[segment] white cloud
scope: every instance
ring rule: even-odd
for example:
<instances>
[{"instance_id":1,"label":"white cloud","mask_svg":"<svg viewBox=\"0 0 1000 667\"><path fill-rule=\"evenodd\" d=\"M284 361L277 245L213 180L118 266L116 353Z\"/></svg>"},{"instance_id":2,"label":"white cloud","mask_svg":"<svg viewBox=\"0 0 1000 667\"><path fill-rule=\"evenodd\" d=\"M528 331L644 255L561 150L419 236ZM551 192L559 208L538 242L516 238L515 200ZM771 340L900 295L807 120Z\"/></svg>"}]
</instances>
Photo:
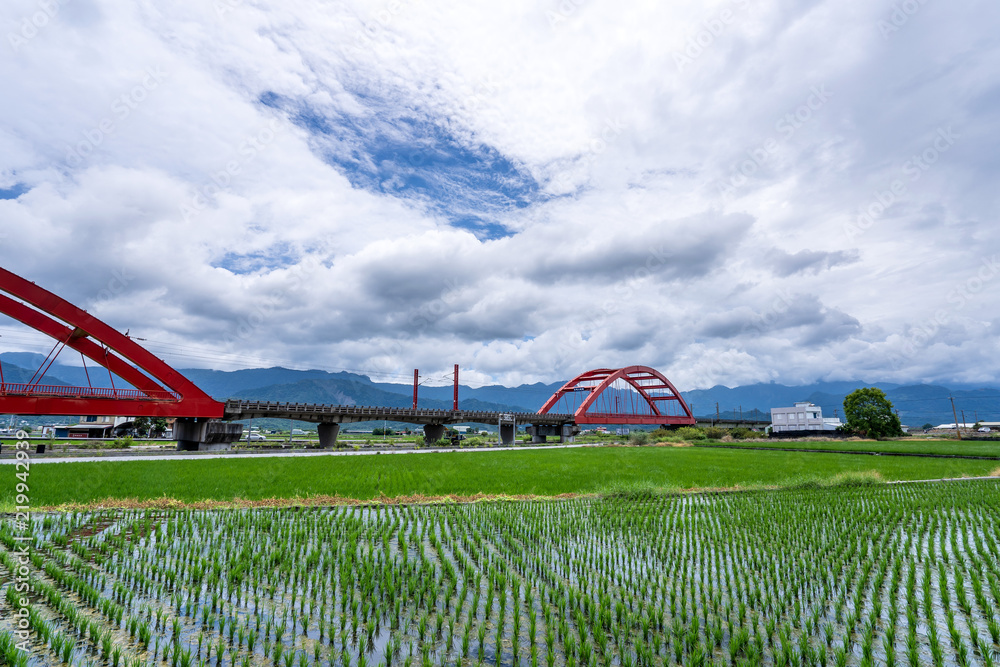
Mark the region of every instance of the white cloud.
<instances>
[{"instance_id":1,"label":"white cloud","mask_svg":"<svg viewBox=\"0 0 1000 667\"><path fill-rule=\"evenodd\" d=\"M1000 9L984 0L956 6L930 2L895 31L879 30L892 3L722 1L706 4L519 1L488 8L457 2L280 3L261 0L219 0L193 5L168 1L72 0L23 36L40 5L34 0L13 0L0 9L0 77L6 93L0 112L0 191L22 184L29 192L0 202L3 265L153 343L176 366L281 363L303 367L446 371L456 361L480 382L553 381L591 367L640 363L661 367L681 388L763 381L804 382L819 378L988 381L997 374L995 323L1000 277L977 274L998 244L995 209L998 55L992 34Z\"/></svg>"}]
</instances>

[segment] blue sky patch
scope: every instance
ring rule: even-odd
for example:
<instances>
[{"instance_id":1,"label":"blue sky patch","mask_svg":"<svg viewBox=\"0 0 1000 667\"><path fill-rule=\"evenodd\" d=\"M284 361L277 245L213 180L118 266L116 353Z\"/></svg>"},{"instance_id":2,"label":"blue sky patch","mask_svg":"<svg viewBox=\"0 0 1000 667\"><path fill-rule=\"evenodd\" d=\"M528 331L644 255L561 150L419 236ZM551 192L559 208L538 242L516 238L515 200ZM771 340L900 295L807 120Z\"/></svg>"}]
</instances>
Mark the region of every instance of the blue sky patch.
<instances>
[{"instance_id":1,"label":"blue sky patch","mask_svg":"<svg viewBox=\"0 0 1000 667\"><path fill-rule=\"evenodd\" d=\"M0 187L0 200L11 200L16 199L31 189L25 183L18 183L10 188L4 189Z\"/></svg>"},{"instance_id":2,"label":"blue sky patch","mask_svg":"<svg viewBox=\"0 0 1000 667\"><path fill-rule=\"evenodd\" d=\"M420 113L419 109L390 105L380 98L358 94L357 99L373 111L368 115L339 115L332 117L306 103L269 92L259 96L260 104L285 112L293 122L309 131L313 138L313 150L343 173L355 187L417 201L432 212L443 216L454 226L472 231L481 238L496 238L511 235L499 220L507 212L541 201L544 197L535 179L494 148L485 144L471 145L455 136L441 120Z\"/></svg>"},{"instance_id":3,"label":"blue sky patch","mask_svg":"<svg viewBox=\"0 0 1000 667\"><path fill-rule=\"evenodd\" d=\"M213 263L214 267L225 269L235 274L253 274L296 265L300 258L294 254L288 244L277 244L271 249L244 253L228 252L218 261Z\"/></svg>"}]
</instances>

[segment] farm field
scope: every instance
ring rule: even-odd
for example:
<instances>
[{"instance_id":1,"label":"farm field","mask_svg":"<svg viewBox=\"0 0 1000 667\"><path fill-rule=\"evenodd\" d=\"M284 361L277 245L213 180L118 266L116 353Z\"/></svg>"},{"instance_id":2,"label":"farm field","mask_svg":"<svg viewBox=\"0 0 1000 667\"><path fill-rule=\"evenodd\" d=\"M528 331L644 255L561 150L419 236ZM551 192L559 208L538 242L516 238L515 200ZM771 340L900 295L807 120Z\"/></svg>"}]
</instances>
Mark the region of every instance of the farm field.
<instances>
[{"instance_id":1,"label":"farm field","mask_svg":"<svg viewBox=\"0 0 1000 667\"><path fill-rule=\"evenodd\" d=\"M967 456L1000 458L1000 439L991 442L926 439L889 440L885 441L827 440L797 440L759 439L754 440L725 442L709 441L706 445L722 445L729 447L765 448L778 450L787 449L805 449L821 451L848 451L898 453L913 453L950 456Z\"/></svg>"},{"instance_id":2,"label":"farm field","mask_svg":"<svg viewBox=\"0 0 1000 667\"><path fill-rule=\"evenodd\" d=\"M31 467L31 500L36 509L72 503L111 503L118 501L182 502L284 499L306 499L319 496L361 499L432 496L595 494L622 489L678 489L777 486L827 480L843 474L876 473L886 480L909 480L989 475L999 470L997 461L887 457L686 447L597 447L577 449L440 453L330 457L113 462L50 463ZM0 507L13 508L13 487L0 489Z\"/></svg>"},{"instance_id":3,"label":"farm field","mask_svg":"<svg viewBox=\"0 0 1000 667\"><path fill-rule=\"evenodd\" d=\"M598 499L464 504L207 511L86 511L35 515L27 570L35 592L22 600L12 585L18 568L18 526L5 521L0 529L0 567L5 584L0 609L0 650L13 665L340 665L516 665L637 667L651 665L993 665L1000 647L1000 481L986 481L682 495L631 495ZM21 606L32 627L30 659L19 658L9 632Z\"/></svg>"}]
</instances>

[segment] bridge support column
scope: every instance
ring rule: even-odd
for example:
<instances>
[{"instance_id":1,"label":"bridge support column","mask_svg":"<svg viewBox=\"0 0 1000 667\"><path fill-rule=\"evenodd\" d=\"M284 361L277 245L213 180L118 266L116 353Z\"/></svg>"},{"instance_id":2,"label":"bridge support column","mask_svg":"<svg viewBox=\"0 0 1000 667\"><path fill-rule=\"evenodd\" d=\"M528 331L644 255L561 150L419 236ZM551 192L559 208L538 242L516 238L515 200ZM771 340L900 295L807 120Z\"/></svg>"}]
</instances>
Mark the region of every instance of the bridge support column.
<instances>
[{"instance_id":1,"label":"bridge support column","mask_svg":"<svg viewBox=\"0 0 1000 667\"><path fill-rule=\"evenodd\" d=\"M537 444L546 443L548 435L556 435L552 430L553 426L545 425L528 425L526 428L527 433L531 436L531 440L532 444Z\"/></svg>"},{"instance_id":2,"label":"bridge support column","mask_svg":"<svg viewBox=\"0 0 1000 667\"><path fill-rule=\"evenodd\" d=\"M516 438L516 427L514 423L499 424L499 437L501 445L514 445Z\"/></svg>"},{"instance_id":3,"label":"bridge support column","mask_svg":"<svg viewBox=\"0 0 1000 667\"><path fill-rule=\"evenodd\" d=\"M337 439L341 425L340 423L324 422L318 423L318 434L320 447L324 449L335 448Z\"/></svg>"},{"instance_id":4,"label":"bridge support column","mask_svg":"<svg viewBox=\"0 0 1000 667\"><path fill-rule=\"evenodd\" d=\"M231 449L231 443L241 438L243 425L201 418L179 418L174 421L173 432L173 437L177 442L177 451L218 451Z\"/></svg>"},{"instance_id":5,"label":"bridge support column","mask_svg":"<svg viewBox=\"0 0 1000 667\"><path fill-rule=\"evenodd\" d=\"M424 434L424 441L426 446L434 445L435 444L444 437L445 427L443 424L427 424L423 426Z\"/></svg>"},{"instance_id":6,"label":"bridge support column","mask_svg":"<svg viewBox=\"0 0 1000 667\"><path fill-rule=\"evenodd\" d=\"M572 442L575 436L580 430L578 426L574 424L542 424L538 425L529 425L527 428L528 433L532 436L532 443L542 443L546 442L548 437L559 437L559 443Z\"/></svg>"},{"instance_id":7,"label":"bridge support column","mask_svg":"<svg viewBox=\"0 0 1000 667\"><path fill-rule=\"evenodd\" d=\"M575 424L564 424L561 426L560 439L560 443L571 443L575 441L575 437L580 431L580 427Z\"/></svg>"}]
</instances>

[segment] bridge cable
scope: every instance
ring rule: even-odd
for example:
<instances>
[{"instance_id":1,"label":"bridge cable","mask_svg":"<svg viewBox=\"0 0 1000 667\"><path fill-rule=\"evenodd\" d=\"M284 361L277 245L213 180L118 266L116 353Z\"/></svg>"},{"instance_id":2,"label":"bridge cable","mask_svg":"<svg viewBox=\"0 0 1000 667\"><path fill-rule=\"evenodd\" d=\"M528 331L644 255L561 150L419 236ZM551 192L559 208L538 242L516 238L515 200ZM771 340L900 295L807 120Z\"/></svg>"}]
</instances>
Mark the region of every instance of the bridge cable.
<instances>
[{"instance_id":1,"label":"bridge cable","mask_svg":"<svg viewBox=\"0 0 1000 667\"><path fill-rule=\"evenodd\" d=\"M37 387L63 350L68 342L69 338L72 337L72 331L65 341L57 340L52 350L42 363L45 367L36 380L34 374L32 377L32 381L29 381L29 386L31 386L34 380L34 386ZM56 350L57 346L58 350L51 360L48 360L48 356L53 354L51 353ZM48 365L46 366L46 361L48 361ZM41 370L41 365L38 369ZM36 370L36 375L39 373Z\"/></svg>"},{"instance_id":2,"label":"bridge cable","mask_svg":"<svg viewBox=\"0 0 1000 667\"><path fill-rule=\"evenodd\" d=\"M88 383L88 388L93 389L92 383L87 366L84 354L80 352L81 359Z\"/></svg>"},{"instance_id":3,"label":"bridge cable","mask_svg":"<svg viewBox=\"0 0 1000 667\"><path fill-rule=\"evenodd\" d=\"M110 383L111 383L114 398L118 399L117 390L114 382L113 375L110 368L110 362L108 358L109 354L109 350L106 344L101 346L104 348L105 366L108 371Z\"/></svg>"},{"instance_id":4,"label":"bridge cable","mask_svg":"<svg viewBox=\"0 0 1000 667\"><path fill-rule=\"evenodd\" d=\"M34 382L36 377L41 369L46 363L59 344L57 339L51 350L47 354L41 363L38 369L36 369L34 373L28 381L26 385L31 386Z\"/></svg>"}]
</instances>

